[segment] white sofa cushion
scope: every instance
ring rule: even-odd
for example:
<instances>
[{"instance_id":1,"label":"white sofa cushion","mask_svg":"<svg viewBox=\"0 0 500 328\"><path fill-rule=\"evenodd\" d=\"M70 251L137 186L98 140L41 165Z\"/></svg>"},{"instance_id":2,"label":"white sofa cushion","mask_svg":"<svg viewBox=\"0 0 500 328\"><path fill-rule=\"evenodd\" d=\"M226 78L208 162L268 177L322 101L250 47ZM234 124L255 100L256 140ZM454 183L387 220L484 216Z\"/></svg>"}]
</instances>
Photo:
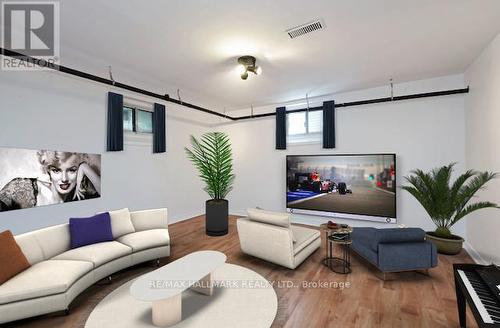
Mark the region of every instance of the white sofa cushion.
<instances>
[{"instance_id":1,"label":"white sofa cushion","mask_svg":"<svg viewBox=\"0 0 500 328\"><path fill-rule=\"evenodd\" d=\"M85 261L93 263L95 268L106 263L132 253L132 249L125 245L116 241L111 241L109 242L103 242L73 249L65 252L51 259L54 260L68 260Z\"/></svg>"},{"instance_id":2,"label":"white sofa cushion","mask_svg":"<svg viewBox=\"0 0 500 328\"><path fill-rule=\"evenodd\" d=\"M44 260L49 259L70 249L70 237L69 224L62 224L37 230L16 236L16 240L21 238L34 237L42 251ZM35 261L40 260L39 254L31 254L27 256ZM34 247L32 252L38 252Z\"/></svg>"},{"instance_id":3,"label":"white sofa cushion","mask_svg":"<svg viewBox=\"0 0 500 328\"><path fill-rule=\"evenodd\" d=\"M34 234L32 233L28 233L15 236L16 243L18 244L30 264L33 265L44 260L44 257L42 249L39 244Z\"/></svg>"},{"instance_id":4,"label":"white sofa cushion","mask_svg":"<svg viewBox=\"0 0 500 328\"><path fill-rule=\"evenodd\" d=\"M139 211L135 211L130 213L132 222L135 228L135 231L142 231L154 229L168 229L168 213L167 208L159 208L161 209L143 210Z\"/></svg>"},{"instance_id":5,"label":"white sofa cushion","mask_svg":"<svg viewBox=\"0 0 500 328\"><path fill-rule=\"evenodd\" d=\"M92 270L92 263L83 261L63 261L50 260L37 263L9 280L0 286L0 304L4 304L17 301L61 293L63 293L76 281L81 277Z\"/></svg>"},{"instance_id":6,"label":"white sofa cushion","mask_svg":"<svg viewBox=\"0 0 500 328\"><path fill-rule=\"evenodd\" d=\"M296 255L310 244L320 237L320 231L316 230L299 226L292 225L291 228L293 235L297 240L293 243L294 254Z\"/></svg>"},{"instance_id":7,"label":"white sofa cushion","mask_svg":"<svg viewBox=\"0 0 500 328\"><path fill-rule=\"evenodd\" d=\"M143 250L156 247L167 246L170 244L170 240L168 232L168 229L154 229L152 230L140 231L123 236L117 239L117 241L126 245L132 248L133 252L137 252Z\"/></svg>"},{"instance_id":8,"label":"white sofa cushion","mask_svg":"<svg viewBox=\"0 0 500 328\"><path fill-rule=\"evenodd\" d=\"M253 208L247 209L248 217L250 220L269 224L283 227L288 228L290 227L290 215L287 213L276 212Z\"/></svg>"},{"instance_id":9,"label":"white sofa cushion","mask_svg":"<svg viewBox=\"0 0 500 328\"><path fill-rule=\"evenodd\" d=\"M237 221L237 228L241 250L245 253L289 268L293 268L293 257L292 234L291 229L283 227L250 220L246 218L239 218Z\"/></svg>"},{"instance_id":10,"label":"white sofa cushion","mask_svg":"<svg viewBox=\"0 0 500 328\"><path fill-rule=\"evenodd\" d=\"M301 263L311 254L319 248L321 242L320 233L318 230L293 225L288 228L283 227L250 220L247 218L241 218L237 220L237 227L241 250L245 253L294 270ZM292 235L296 235L297 242L292 242Z\"/></svg>"},{"instance_id":11,"label":"white sofa cushion","mask_svg":"<svg viewBox=\"0 0 500 328\"><path fill-rule=\"evenodd\" d=\"M128 208L124 208L119 210L109 211L111 222L111 226L113 238L116 239L123 235L135 232L134 226L131 220L131 216Z\"/></svg>"}]
</instances>

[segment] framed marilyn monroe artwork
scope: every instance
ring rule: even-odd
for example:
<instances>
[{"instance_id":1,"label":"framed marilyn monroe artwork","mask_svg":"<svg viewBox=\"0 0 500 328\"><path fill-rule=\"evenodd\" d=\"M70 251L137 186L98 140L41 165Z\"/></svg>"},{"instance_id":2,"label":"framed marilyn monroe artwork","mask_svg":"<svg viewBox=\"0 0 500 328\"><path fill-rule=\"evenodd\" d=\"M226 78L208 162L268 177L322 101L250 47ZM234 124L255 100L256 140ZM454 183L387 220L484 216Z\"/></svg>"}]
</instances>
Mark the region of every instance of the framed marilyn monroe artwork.
<instances>
[{"instance_id":1,"label":"framed marilyn monroe artwork","mask_svg":"<svg viewBox=\"0 0 500 328\"><path fill-rule=\"evenodd\" d=\"M0 212L69 202L78 201L101 197L101 155L95 154L60 151L5 148L0 147Z\"/></svg>"}]
</instances>

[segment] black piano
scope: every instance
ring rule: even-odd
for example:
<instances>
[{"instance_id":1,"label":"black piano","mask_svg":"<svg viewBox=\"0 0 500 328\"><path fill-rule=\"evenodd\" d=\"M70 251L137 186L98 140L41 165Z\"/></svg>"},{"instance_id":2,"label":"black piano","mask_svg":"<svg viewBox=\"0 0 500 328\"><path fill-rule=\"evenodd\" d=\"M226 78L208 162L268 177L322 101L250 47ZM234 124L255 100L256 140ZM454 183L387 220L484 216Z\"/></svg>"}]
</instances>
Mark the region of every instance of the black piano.
<instances>
[{"instance_id":1,"label":"black piano","mask_svg":"<svg viewBox=\"0 0 500 328\"><path fill-rule=\"evenodd\" d=\"M500 268L494 265L487 266L474 264L453 264L460 327L466 328L466 305L468 302L477 323L480 328L500 328Z\"/></svg>"}]
</instances>

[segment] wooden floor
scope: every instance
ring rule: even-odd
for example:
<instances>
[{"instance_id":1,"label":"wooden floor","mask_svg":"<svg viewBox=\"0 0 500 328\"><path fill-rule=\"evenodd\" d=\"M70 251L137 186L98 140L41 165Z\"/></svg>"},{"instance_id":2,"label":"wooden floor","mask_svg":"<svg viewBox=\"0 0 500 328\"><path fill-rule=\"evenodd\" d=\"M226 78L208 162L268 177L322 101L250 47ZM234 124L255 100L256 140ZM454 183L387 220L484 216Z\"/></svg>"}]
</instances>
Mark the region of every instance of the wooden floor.
<instances>
[{"instance_id":1,"label":"wooden floor","mask_svg":"<svg viewBox=\"0 0 500 328\"><path fill-rule=\"evenodd\" d=\"M354 255L352 259L352 273L347 275L335 274L321 264L321 260L324 255L324 245L295 270L291 270L277 266L241 253L236 228L235 217L230 218L230 233L222 237L207 237L204 232L204 216L169 225L172 246L170 258L162 259L162 265L197 250L219 250L227 255L229 263L238 264L256 271L269 280L286 284L290 282L302 286L302 282L319 283L339 282L345 284L350 283L350 288L288 288L281 286L275 289L278 296L278 312L272 327L370 327L426 327L430 328L447 327L459 327L452 271L452 263L472 263L470 257L464 252L454 257L439 255L439 267L430 270L430 276L411 272L407 273L394 274L389 281L381 281L376 277L374 269ZM5 327L30 327L43 328L66 327L84 327L87 318L92 310L107 294L130 279L156 268L150 263L146 263L115 274L111 284L95 284L77 298L70 307L71 311L69 315L55 314L16 322ZM468 327L477 327L468 311Z\"/></svg>"}]
</instances>

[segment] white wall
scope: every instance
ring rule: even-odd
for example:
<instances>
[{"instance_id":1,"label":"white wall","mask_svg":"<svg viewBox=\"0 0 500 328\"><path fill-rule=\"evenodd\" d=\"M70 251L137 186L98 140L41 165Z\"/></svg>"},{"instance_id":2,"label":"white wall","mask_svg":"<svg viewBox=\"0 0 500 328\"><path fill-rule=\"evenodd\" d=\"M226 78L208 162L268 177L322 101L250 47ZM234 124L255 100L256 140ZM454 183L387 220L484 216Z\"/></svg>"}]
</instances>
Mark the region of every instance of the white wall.
<instances>
[{"instance_id":1,"label":"white wall","mask_svg":"<svg viewBox=\"0 0 500 328\"><path fill-rule=\"evenodd\" d=\"M59 150L95 153L102 153L102 197L97 199L5 212L0 213L0 230L9 229L15 234L68 221L69 217L89 216L98 211L127 207L132 210L161 207L168 207L171 222L204 213L204 202L206 198L196 172L184 154L183 147L188 144L190 134L201 134L209 128L186 118L198 117L194 112L167 102L167 131L168 141L166 154L152 154L152 146L125 145L124 152L106 152L106 108L108 87L68 76L55 72L10 72L0 71L0 147ZM118 90L114 90L119 93L128 94Z\"/></svg>"},{"instance_id":2,"label":"white wall","mask_svg":"<svg viewBox=\"0 0 500 328\"><path fill-rule=\"evenodd\" d=\"M465 105L466 115L466 148L467 168L500 172L500 131L499 127L500 117L500 34L468 68L465 74L465 80L470 86L470 93L466 99ZM476 256L484 262L500 264L500 209L486 209L471 214L467 219L467 239L476 252ZM486 200L500 203L500 178L488 184L487 189L480 192L479 200Z\"/></svg>"},{"instance_id":3,"label":"white wall","mask_svg":"<svg viewBox=\"0 0 500 328\"><path fill-rule=\"evenodd\" d=\"M336 119L337 148L333 150L323 150L320 144L289 146L286 151L275 150L275 117L240 122L226 125L222 128L230 135L234 150L236 180L233 192L229 196L231 213L245 214L245 208L257 206L275 210L284 210L286 206L285 199L285 155L292 154L393 153L397 153L397 180L399 186L403 181L402 177L409 174L410 170L417 168L427 170L453 162L458 162L457 170L462 171L465 166L464 133L464 95L449 96L347 108L338 108ZM397 202L398 223L430 230L435 228L423 208L406 192L398 189ZM395 85L395 95L451 89L464 87L462 74L439 78ZM336 95L328 98L340 102L388 96L389 88L383 87ZM316 224L324 222L326 218L293 215L296 221ZM338 220L357 226L365 225L376 226L394 226L383 223L360 221ZM464 223L455 227L454 232L461 235L465 234ZM255 109L255 113L274 111L274 106ZM314 104L321 103L322 99L313 99ZM248 115L248 111L239 113Z\"/></svg>"},{"instance_id":4,"label":"white wall","mask_svg":"<svg viewBox=\"0 0 500 328\"><path fill-rule=\"evenodd\" d=\"M0 213L0 230L9 229L17 233L64 222L71 216L86 216L102 210L126 207L137 209L165 206L169 208L171 221L183 219L204 213L204 202L206 198L196 172L185 156L182 148L189 143L189 134L200 134L213 128L210 124L221 123L221 119L208 117L167 103L168 113L167 127L168 149L166 155L153 155L149 147L126 145L125 152L111 153L105 151L106 119L106 94L109 88L57 73L35 72L0 72L0 146L17 148L69 150L102 154L102 197L98 199ZM233 143L236 179L234 190L229 196L231 213L244 214L246 207L257 206L279 210L285 209L285 154L396 152L398 156L398 183L411 169L418 168L426 170L455 161L459 170L464 169L464 95L457 95L344 109L340 108L337 115L337 150L323 151L320 144L292 146L286 151L274 150L274 118L269 118L221 125L215 128L229 133ZM463 75L456 75L395 85L395 95L464 87ZM425 212L418 203L407 194L399 191L397 204L399 223L429 229L433 227ZM328 98L340 102L387 96L388 88L382 87L336 95ZM295 216L294 220L316 224L325 220L311 216ZM347 221L353 225L384 225L360 221ZM255 109L255 113L274 110L274 106ZM321 98L311 98L311 107L322 102ZM464 225L459 225L454 232L465 234ZM231 114L249 114L245 111Z\"/></svg>"}]
</instances>

